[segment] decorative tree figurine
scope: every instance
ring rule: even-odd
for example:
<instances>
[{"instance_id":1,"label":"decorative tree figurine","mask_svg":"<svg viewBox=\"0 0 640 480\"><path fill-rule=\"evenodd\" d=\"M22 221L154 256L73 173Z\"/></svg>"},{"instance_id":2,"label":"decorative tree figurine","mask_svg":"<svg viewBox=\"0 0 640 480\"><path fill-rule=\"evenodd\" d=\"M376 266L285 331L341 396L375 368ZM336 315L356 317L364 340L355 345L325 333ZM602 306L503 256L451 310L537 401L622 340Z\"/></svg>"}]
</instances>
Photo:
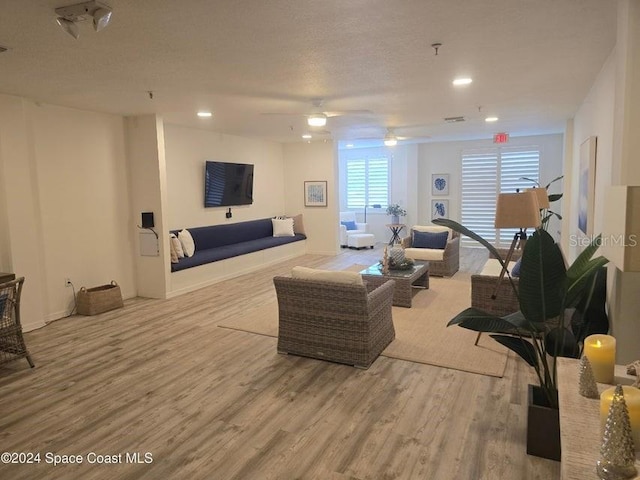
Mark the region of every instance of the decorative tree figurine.
<instances>
[{"instance_id":1,"label":"decorative tree figurine","mask_svg":"<svg viewBox=\"0 0 640 480\"><path fill-rule=\"evenodd\" d=\"M599 394L593 373L590 362L586 356L583 356L580 363L579 392L583 397L595 399L599 398Z\"/></svg>"},{"instance_id":2,"label":"decorative tree figurine","mask_svg":"<svg viewBox=\"0 0 640 480\"><path fill-rule=\"evenodd\" d=\"M383 274L387 274L389 271L389 265L388 250L386 246L385 245L383 256L383 261L382 265L383 267L383 271L382 269Z\"/></svg>"},{"instance_id":3,"label":"decorative tree figurine","mask_svg":"<svg viewBox=\"0 0 640 480\"><path fill-rule=\"evenodd\" d=\"M622 386L617 385L608 414L604 430L603 441L600 452L601 458L597 463L597 473L602 480L621 480L634 477L637 473L635 466L635 452L628 411L624 397Z\"/></svg>"}]
</instances>

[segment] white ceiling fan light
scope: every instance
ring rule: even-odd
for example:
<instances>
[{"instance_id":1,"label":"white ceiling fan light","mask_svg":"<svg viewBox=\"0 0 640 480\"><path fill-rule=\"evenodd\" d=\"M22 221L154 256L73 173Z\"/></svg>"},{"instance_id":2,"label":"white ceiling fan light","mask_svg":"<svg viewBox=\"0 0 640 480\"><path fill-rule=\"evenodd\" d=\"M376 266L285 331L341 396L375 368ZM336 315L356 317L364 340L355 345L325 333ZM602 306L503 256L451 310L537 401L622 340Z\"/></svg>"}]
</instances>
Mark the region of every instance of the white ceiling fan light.
<instances>
[{"instance_id":1,"label":"white ceiling fan light","mask_svg":"<svg viewBox=\"0 0 640 480\"><path fill-rule=\"evenodd\" d=\"M384 138L384 145L388 147L396 146L398 142L398 137L397 137L390 131L388 131Z\"/></svg>"},{"instance_id":2,"label":"white ceiling fan light","mask_svg":"<svg viewBox=\"0 0 640 480\"><path fill-rule=\"evenodd\" d=\"M312 114L307 117L307 122L309 126L316 127L322 127L326 125L327 121L327 115L323 113L318 113L316 114Z\"/></svg>"}]
</instances>

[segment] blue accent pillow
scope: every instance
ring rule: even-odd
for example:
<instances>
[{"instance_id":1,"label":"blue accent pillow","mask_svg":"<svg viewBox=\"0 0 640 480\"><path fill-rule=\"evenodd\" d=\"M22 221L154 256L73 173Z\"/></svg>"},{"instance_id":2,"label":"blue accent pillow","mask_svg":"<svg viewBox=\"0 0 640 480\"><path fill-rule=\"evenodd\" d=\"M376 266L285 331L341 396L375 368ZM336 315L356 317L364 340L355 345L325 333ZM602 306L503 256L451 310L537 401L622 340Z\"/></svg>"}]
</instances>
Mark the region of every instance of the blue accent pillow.
<instances>
[{"instance_id":1,"label":"blue accent pillow","mask_svg":"<svg viewBox=\"0 0 640 480\"><path fill-rule=\"evenodd\" d=\"M412 247L417 248L440 249L445 249L447 243L448 235L448 231L440 232L420 232L413 230L413 236Z\"/></svg>"},{"instance_id":2,"label":"blue accent pillow","mask_svg":"<svg viewBox=\"0 0 640 480\"><path fill-rule=\"evenodd\" d=\"M354 221L341 221L340 223L345 226L347 230L357 230L356 222Z\"/></svg>"},{"instance_id":3,"label":"blue accent pillow","mask_svg":"<svg viewBox=\"0 0 640 480\"><path fill-rule=\"evenodd\" d=\"M514 277L518 277L520 276L521 262L522 258L519 258L513 267L511 271L511 276Z\"/></svg>"}]
</instances>

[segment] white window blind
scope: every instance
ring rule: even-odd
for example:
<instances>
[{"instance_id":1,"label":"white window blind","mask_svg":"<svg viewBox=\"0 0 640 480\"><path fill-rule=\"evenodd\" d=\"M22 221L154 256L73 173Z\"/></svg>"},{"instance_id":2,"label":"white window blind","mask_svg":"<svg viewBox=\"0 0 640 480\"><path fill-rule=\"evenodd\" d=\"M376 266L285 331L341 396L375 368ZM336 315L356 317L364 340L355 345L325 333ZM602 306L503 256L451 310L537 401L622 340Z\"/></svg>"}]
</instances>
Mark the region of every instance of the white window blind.
<instances>
[{"instance_id":1,"label":"white window blind","mask_svg":"<svg viewBox=\"0 0 640 480\"><path fill-rule=\"evenodd\" d=\"M384 208L388 205L389 185L389 163L388 158L381 156L364 157L362 158L350 158L346 160L346 187L347 209L362 209L365 205L370 206L377 204Z\"/></svg>"},{"instance_id":2,"label":"white window blind","mask_svg":"<svg viewBox=\"0 0 640 480\"><path fill-rule=\"evenodd\" d=\"M496 198L499 192L513 192L534 186L532 182L521 179L524 177L539 181L539 159L540 153L538 147L520 148L509 148L503 147L477 151L463 151L462 156L462 194L461 223L498 247L505 247L510 245L516 229L502 229L498 230L494 228ZM478 242L462 236L462 246L478 246Z\"/></svg>"}]
</instances>

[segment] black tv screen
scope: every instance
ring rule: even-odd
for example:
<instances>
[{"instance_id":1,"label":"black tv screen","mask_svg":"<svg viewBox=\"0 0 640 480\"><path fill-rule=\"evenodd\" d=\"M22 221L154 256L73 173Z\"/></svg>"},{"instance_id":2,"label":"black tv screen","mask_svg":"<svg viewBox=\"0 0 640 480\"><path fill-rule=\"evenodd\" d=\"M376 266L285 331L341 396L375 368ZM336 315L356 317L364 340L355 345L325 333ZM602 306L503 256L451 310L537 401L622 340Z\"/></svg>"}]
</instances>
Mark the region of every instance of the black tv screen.
<instances>
[{"instance_id":1,"label":"black tv screen","mask_svg":"<svg viewBox=\"0 0 640 480\"><path fill-rule=\"evenodd\" d=\"M242 164L210 161L206 161L205 170L205 207L213 207L253 204L253 164Z\"/></svg>"}]
</instances>

